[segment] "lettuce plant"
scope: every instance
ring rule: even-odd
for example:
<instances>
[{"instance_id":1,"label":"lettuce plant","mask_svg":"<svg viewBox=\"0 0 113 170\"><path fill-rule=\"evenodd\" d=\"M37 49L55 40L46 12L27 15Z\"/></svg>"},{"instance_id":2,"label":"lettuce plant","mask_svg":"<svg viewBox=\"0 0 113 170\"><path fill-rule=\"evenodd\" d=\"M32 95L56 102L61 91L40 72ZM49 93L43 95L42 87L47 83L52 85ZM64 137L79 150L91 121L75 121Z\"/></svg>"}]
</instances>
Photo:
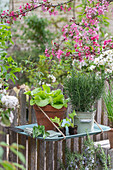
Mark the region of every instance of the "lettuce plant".
<instances>
[{"instance_id":1,"label":"lettuce plant","mask_svg":"<svg viewBox=\"0 0 113 170\"><path fill-rule=\"evenodd\" d=\"M57 109L61 109L63 107L67 107L67 103L69 100L70 99L65 99L63 93L62 95L62 91L59 89L50 91L52 90L49 89L51 88L46 85L42 85L43 89L41 88L37 88L32 91L25 92L25 94L29 95L30 97L31 95L30 105L35 105L35 104L41 107L43 107L47 105L51 105L53 107Z\"/></svg>"},{"instance_id":2,"label":"lettuce plant","mask_svg":"<svg viewBox=\"0 0 113 170\"><path fill-rule=\"evenodd\" d=\"M45 127L42 125L40 126L39 124L38 127L36 126L33 127L33 138L37 137L41 135L42 135L44 139L51 134L45 131Z\"/></svg>"}]
</instances>

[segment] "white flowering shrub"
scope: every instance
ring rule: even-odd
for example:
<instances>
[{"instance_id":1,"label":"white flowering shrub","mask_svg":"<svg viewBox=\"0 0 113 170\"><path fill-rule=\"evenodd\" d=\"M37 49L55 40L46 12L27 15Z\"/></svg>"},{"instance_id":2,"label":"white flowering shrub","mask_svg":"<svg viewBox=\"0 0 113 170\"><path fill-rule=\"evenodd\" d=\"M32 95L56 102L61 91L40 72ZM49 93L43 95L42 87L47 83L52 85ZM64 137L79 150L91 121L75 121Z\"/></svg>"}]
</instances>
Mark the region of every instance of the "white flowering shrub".
<instances>
[{"instance_id":1,"label":"white flowering shrub","mask_svg":"<svg viewBox=\"0 0 113 170\"><path fill-rule=\"evenodd\" d=\"M101 55L94 58L92 56L92 59L90 60L85 57L83 58L85 59L80 62L76 61L73 62L73 65L77 65L75 66L78 67L80 69L82 69L89 72L90 70L90 72L94 71L98 73L99 74L103 72L105 73L105 77L108 78L112 78L113 72L113 51L112 49L102 52L102 54L99 54Z\"/></svg>"},{"instance_id":2,"label":"white flowering shrub","mask_svg":"<svg viewBox=\"0 0 113 170\"><path fill-rule=\"evenodd\" d=\"M89 69L92 70L96 69L95 68L99 70L100 68L100 70L104 70L106 75L109 75L113 73L113 50L106 50L108 51L104 51L99 57L94 59L93 61L93 65L91 65Z\"/></svg>"},{"instance_id":3,"label":"white flowering shrub","mask_svg":"<svg viewBox=\"0 0 113 170\"><path fill-rule=\"evenodd\" d=\"M2 89L2 84L0 84L0 125L3 126L11 126L9 125L13 122L14 116L12 111L15 110L19 103L18 104L18 100L17 97L13 96L8 96L5 89Z\"/></svg>"}]
</instances>

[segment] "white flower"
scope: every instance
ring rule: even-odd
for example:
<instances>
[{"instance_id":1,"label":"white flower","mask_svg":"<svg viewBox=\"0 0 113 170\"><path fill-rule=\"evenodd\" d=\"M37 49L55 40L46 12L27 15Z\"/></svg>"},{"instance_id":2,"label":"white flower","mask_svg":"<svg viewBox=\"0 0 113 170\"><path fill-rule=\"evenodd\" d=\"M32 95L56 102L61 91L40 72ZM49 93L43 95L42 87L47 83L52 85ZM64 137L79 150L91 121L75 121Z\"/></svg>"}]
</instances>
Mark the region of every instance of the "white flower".
<instances>
[{"instance_id":1,"label":"white flower","mask_svg":"<svg viewBox=\"0 0 113 170\"><path fill-rule=\"evenodd\" d=\"M56 77L52 75L48 75L48 78L51 78L53 83L56 81Z\"/></svg>"},{"instance_id":2,"label":"white flower","mask_svg":"<svg viewBox=\"0 0 113 170\"><path fill-rule=\"evenodd\" d=\"M2 84L0 84L0 88L2 88Z\"/></svg>"},{"instance_id":3,"label":"white flower","mask_svg":"<svg viewBox=\"0 0 113 170\"><path fill-rule=\"evenodd\" d=\"M99 58L95 58L94 63L94 64L98 64L99 62Z\"/></svg>"},{"instance_id":4,"label":"white flower","mask_svg":"<svg viewBox=\"0 0 113 170\"><path fill-rule=\"evenodd\" d=\"M51 86L51 84L46 83L47 86Z\"/></svg>"},{"instance_id":5,"label":"white flower","mask_svg":"<svg viewBox=\"0 0 113 170\"><path fill-rule=\"evenodd\" d=\"M101 65L104 65L105 64L104 60L102 60L98 63Z\"/></svg>"},{"instance_id":6,"label":"white flower","mask_svg":"<svg viewBox=\"0 0 113 170\"><path fill-rule=\"evenodd\" d=\"M112 70L108 69L107 70L108 73L112 73Z\"/></svg>"},{"instance_id":7,"label":"white flower","mask_svg":"<svg viewBox=\"0 0 113 170\"><path fill-rule=\"evenodd\" d=\"M13 96L3 95L1 99L1 101L6 107L11 109L14 108L15 109L18 104L18 100L17 97Z\"/></svg>"},{"instance_id":8,"label":"white flower","mask_svg":"<svg viewBox=\"0 0 113 170\"><path fill-rule=\"evenodd\" d=\"M80 69L84 66L85 66L89 65L84 61L80 62L80 66L79 64Z\"/></svg>"},{"instance_id":9,"label":"white flower","mask_svg":"<svg viewBox=\"0 0 113 170\"><path fill-rule=\"evenodd\" d=\"M96 66L92 65L90 66L90 70L94 70Z\"/></svg>"}]
</instances>

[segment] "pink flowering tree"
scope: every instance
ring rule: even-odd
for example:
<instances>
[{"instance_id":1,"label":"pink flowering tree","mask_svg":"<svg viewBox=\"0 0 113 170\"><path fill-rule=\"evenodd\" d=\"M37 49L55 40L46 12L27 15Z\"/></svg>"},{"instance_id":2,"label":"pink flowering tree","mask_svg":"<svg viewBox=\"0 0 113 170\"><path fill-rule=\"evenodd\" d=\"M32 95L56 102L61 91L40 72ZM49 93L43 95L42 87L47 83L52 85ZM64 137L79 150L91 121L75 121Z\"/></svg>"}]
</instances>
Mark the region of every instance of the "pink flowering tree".
<instances>
[{"instance_id":1,"label":"pink flowering tree","mask_svg":"<svg viewBox=\"0 0 113 170\"><path fill-rule=\"evenodd\" d=\"M52 49L45 49L45 54L47 58L47 60L53 61L53 60L57 61L57 69L62 69L66 70L67 68L67 73L73 66L73 65L78 69L79 69L78 65L80 66L85 61L88 65L91 64L94 59L99 57L101 53L109 49L113 49L113 39L111 38L109 39L104 36L104 32L101 26L105 27L109 24L106 19L105 14L107 11L108 13L108 8L110 1L104 0L94 0L96 1L90 0L84 0L81 2L83 3L78 6L78 9L80 6L81 10L81 14L75 19L73 17L71 21L70 19L70 23L65 25L62 29L62 33L61 40L60 42L55 42ZM18 18L20 18L24 16L29 12L36 9L41 8L43 12L48 11L50 15L58 15L58 9L65 12L66 10L70 12L71 8L70 4L74 0L70 0L66 2L58 4L53 4L49 1L48 0L44 0L40 2L36 0L32 0L31 3L27 3L24 5L19 7L19 10L15 11L4 11L1 15L1 22L5 21L6 22L10 24L14 22ZM87 65L85 65L86 69Z\"/></svg>"}]
</instances>

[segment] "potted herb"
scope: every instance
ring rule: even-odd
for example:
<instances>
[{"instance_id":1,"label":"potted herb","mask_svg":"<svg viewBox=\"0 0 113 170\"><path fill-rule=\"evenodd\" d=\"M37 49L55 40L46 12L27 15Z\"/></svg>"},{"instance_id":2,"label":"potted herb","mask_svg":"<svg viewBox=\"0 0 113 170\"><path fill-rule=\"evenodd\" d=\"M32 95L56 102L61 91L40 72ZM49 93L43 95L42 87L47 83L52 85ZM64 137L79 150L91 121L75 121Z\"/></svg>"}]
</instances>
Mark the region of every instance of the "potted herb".
<instances>
[{"instance_id":1,"label":"potted herb","mask_svg":"<svg viewBox=\"0 0 113 170\"><path fill-rule=\"evenodd\" d=\"M106 107L106 111L108 112L106 112L109 120L110 121L110 125L111 129L112 130L108 131L108 136L110 144L110 148L113 148L113 86L110 82L109 87L111 87L107 89L107 92L105 92L104 97L104 102Z\"/></svg>"},{"instance_id":2,"label":"potted herb","mask_svg":"<svg viewBox=\"0 0 113 170\"><path fill-rule=\"evenodd\" d=\"M62 126L63 120L59 119L61 118L56 117L53 119L54 118L50 118L52 122L56 123L58 127L63 133L65 136L66 134L66 130L64 126Z\"/></svg>"},{"instance_id":3,"label":"potted herb","mask_svg":"<svg viewBox=\"0 0 113 170\"><path fill-rule=\"evenodd\" d=\"M65 118L65 113L67 106L68 99L65 99L63 93L62 95L62 91L59 89L50 91L52 90L49 89L51 88L46 85L42 85L42 88L37 88L32 91L25 92L25 94L27 94L31 96L30 105L34 105L33 106L35 110L36 116L38 125L43 125L45 126L45 130L53 130L55 129L53 125L44 114L45 113L50 118L54 118L56 116L60 118L61 119Z\"/></svg>"},{"instance_id":4,"label":"potted herb","mask_svg":"<svg viewBox=\"0 0 113 170\"><path fill-rule=\"evenodd\" d=\"M67 119L65 120L69 122L69 124L64 124L68 126L69 130L69 134L72 135L77 134L77 124L76 126L74 122L74 118L76 115L75 110L73 110L73 112L69 114L68 113L69 118L65 118ZM69 119L70 117L71 119L72 120Z\"/></svg>"},{"instance_id":5,"label":"potted herb","mask_svg":"<svg viewBox=\"0 0 113 170\"><path fill-rule=\"evenodd\" d=\"M86 128L88 132L93 131L94 123L94 118L95 114L94 107L95 102L101 97L103 91L104 85L104 78L103 74L101 77L93 73L89 73L75 72L73 71L71 75L67 78L65 82L64 87L66 93L69 97L73 108L76 112L77 114L75 117L75 121L77 126L78 126L77 132L79 133L83 133L86 132Z\"/></svg>"},{"instance_id":6,"label":"potted herb","mask_svg":"<svg viewBox=\"0 0 113 170\"><path fill-rule=\"evenodd\" d=\"M69 118L66 118L66 122L67 122L69 123L64 123L64 125L62 125L63 121L64 120L60 120L60 118L56 117L53 119L51 117L51 119L55 124L56 122L58 126L61 131L66 135L66 131L65 127L67 126L69 129L69 134L72 135L76 134L77 132L77 127L78 126L74 125L74 116L76 115L75 111L75 109L72 113L68 114ZM70 117L71 119L72 120L69 119Z\"/></svg>"}]
</instances>

